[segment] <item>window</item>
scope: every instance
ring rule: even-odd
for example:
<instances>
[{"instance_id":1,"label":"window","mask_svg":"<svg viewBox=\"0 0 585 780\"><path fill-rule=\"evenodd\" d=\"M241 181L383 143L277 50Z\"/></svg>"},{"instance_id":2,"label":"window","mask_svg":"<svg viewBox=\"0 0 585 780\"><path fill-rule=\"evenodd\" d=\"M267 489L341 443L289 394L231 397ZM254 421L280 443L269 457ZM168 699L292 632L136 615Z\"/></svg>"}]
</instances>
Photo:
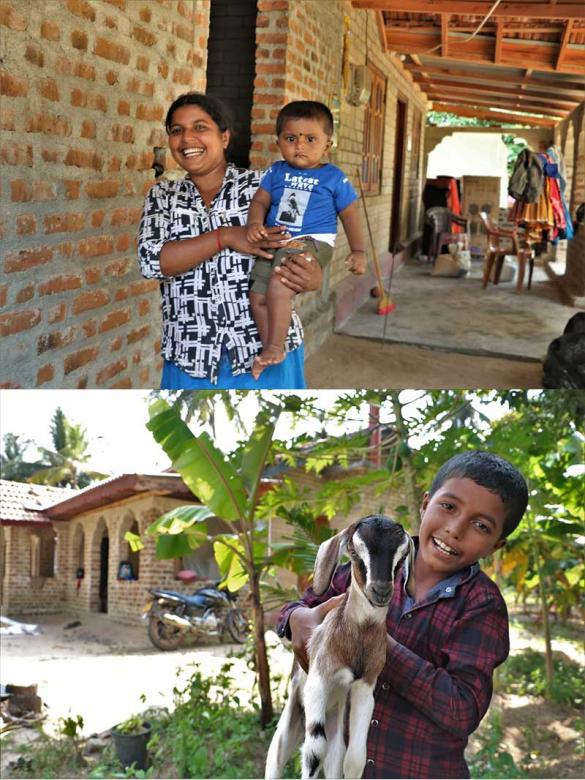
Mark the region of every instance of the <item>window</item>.
<instances>
[{"instance_id":1,"label":"window","mask_svg":"<svg viewBox=\"0 0 585 780\"><path fill-rule=\"evenodd\" d=\"M386 81L383 75L374 66L369 65L371 80L371 91L369 103L365 108L363 144L361 175L364 192L370 194L379 194L381 187L382 157L383 147L385 112L385 103Z\"/></svg>"},{"instance_id":2,"label":"window","mask_svg":"<svg viewBox=\"0 0 585 780\"><path fill-rule=\"evenodd\" d=\"M45 529L32 532L30 536L30 549L31 577L54 577L55 561L56 539L55 532L51 529Z\"/></svg>"},{"instance_id":3,"label":"window","mask_svg":"<svg viewBox=\"0 0 585 780\"><path fill-rule=\"evenodd\" d=\"M133 514L129 513L124 519L120 529L121 543L121 553L122 559L119 564L118 579L131 580L138 580L140 567L140 554L139 550L133 550L129 542L125 541L125 534L128 532L134 536L139 536L139 526Z\"/></svg>"}]
</instances>

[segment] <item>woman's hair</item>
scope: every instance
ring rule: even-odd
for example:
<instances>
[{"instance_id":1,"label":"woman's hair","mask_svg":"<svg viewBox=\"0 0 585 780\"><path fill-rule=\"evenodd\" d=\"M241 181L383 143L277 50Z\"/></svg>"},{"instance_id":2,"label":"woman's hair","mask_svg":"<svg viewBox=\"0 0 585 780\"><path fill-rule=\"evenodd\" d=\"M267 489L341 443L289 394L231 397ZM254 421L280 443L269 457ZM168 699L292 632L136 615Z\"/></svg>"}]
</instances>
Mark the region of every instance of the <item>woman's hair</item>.
<instances>
[{"instance_id":1,"label":"woman's hair","mask_svg":"<svg viewBox=\"0 0 585 780\"><path fill-rule=\"evenodd\" d=\"M168 109L165 120L165 127L168 134L171 128L174 114L177 109L187 105L196 105L206 112L217 125L222 133L226 131L230 131L230 141L226 150L226 158L229 158L229 154L235 133L234 128L234 119L233 114L229 106L220 99L212 95L195 92L189 92L181 95L175 99Z\"/></svg>"},{"instance_id":2,"label":"woman's hair","mask_svg":"<svg viewBox=\"0 0 585 780\"><path fill-rule=\"evenodd\" d=\"M333 134L334 128L333 116L329 108L323 103L316 101L303 100L301 101L294 101L287 104L280 110L276 120L276 135L280 135L284 124L286 121L298 119L310 119L320 121L324 131L330 138Z\"/></svg>"},{"instance_id":3,"label":"woman's hair","mask_svg":"<svg viewBox=\"0 0 585 780\"><path fill-rule=\"evenodd\" d=\"M438 471L430 487L429 496L433 495L447 480L454 478L462 478L469 479L500 497L506 510L506 516L502 532L501 538L507 537L518 525L526 509L528 501L528 490L526 482L522 475L513 465L503 458L492 453L476 450L470 450L455 456L448 460Z\"/></svg>"}]
</instances>

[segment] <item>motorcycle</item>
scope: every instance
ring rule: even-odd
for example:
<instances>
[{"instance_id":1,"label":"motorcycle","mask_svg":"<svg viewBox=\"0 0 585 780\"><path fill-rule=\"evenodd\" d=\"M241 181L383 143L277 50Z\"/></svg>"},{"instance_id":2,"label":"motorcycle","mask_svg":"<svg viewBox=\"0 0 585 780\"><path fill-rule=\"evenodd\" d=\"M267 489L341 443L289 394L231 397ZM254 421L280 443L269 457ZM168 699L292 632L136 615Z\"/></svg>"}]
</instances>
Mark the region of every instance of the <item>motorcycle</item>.
<instances>
[{"instance_id":1,"label":"motorcycle","mask_svg":"<svg viewBox=\"0 0 585 780\"><path fill-rule=\"evenodd\" d=\"M227 632L233 641L240 644L244 642L249 632L248 621L240 609L235 606L237 596L226 589L219 588L217 583L213 586L203 588L190 595L163 589L148 589L152 596L145 606L142 618L148 621L148 636L155 647L164 651L177 649L189 635L200 638L224 637Z\"/></svg>"}]
</instances>

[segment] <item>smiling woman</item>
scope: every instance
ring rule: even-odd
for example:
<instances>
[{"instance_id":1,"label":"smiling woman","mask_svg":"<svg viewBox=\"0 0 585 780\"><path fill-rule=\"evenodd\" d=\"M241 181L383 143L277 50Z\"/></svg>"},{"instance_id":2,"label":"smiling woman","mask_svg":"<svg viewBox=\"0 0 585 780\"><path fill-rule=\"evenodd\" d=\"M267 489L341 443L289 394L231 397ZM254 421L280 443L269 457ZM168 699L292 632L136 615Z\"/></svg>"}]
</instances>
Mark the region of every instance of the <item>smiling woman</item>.
<instances>
[{"instance_id":1,"label":"smiling woman","mask_svg":"<svg viewBox=\"0 0 585 780\"><path fill-rule=\"evenodd\" d=\"M209 95L189 92L177 98L169 108L165 122L171 155L187 175L179 181L160 181L152 187L146 198L139 233L139 262L144 277L160 279L163 317L162 352L164 361L162 389L298 389L304 387L304 358L302 326L298 317L294 315L287 337L287 358L281 365L271 367L257 381L249 371L261 345L248 301L249 276L257 257L271 258L265 250L283 246L284 228L268 228L268 237L257 243L248 242L245 231L248 207L258 186L259 172L239 169L228 162L232 128L231 112L221 101ZM320 268L299 256L290 258L283 268L282 280L292 291L301 292L318 289L322 277Z\"/></svg>"}]
</instances>

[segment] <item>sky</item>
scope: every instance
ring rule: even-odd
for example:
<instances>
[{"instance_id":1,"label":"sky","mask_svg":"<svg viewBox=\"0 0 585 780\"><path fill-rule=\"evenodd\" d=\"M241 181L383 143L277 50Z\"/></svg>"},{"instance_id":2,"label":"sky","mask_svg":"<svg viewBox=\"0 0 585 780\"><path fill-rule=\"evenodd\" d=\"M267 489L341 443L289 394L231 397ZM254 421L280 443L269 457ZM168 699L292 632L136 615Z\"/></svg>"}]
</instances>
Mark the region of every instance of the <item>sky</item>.
<instances>
[{"instance_id":1,"label":"sky","mask_svg":"<svg viewBox=\"0 0 585 780\"><path fill-rule=\"evenodd\" d=\"M9 432L19 435L51 450L50 421L56 408L60 406L68 420L85 428L92 458L87 468L108 474L131 473L157 473L167 468L171 463L145 426L148 419L148 407L149 391L131 390L0 390L0 437ZM235 445L233 426L226 420L220 418L216 427L218 447L227 452ZM244 419L253 420L256 411L253 394L242 402ZM316 391L323 404L329 404L339 394L335 391ZM277 437L285 439L292 434L290 428L284 421L277 429ZM346 426L354 429L364 425L365 420ZM294 433L301 433L300 427ZM34 457L32 448L30 458ZM197 429L192 425L195 434Z\"/></svg>"}]
</instances>

